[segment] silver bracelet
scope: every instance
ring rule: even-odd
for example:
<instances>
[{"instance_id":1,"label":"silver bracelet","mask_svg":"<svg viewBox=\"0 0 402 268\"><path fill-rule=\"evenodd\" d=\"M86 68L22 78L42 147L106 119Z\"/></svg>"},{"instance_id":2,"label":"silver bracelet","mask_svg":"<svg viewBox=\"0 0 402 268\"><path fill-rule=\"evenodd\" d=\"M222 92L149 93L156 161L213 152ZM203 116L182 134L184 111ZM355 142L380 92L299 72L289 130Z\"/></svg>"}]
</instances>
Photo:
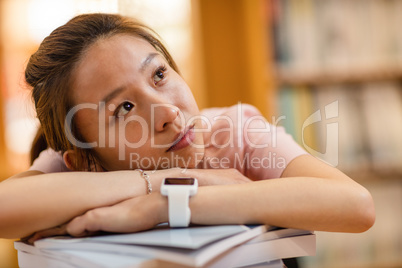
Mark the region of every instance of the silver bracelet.
<instances>
[{"instance_id":1,"label":"silver bracelet","mask_svg":"<svg viewBox=\"0 0 402 268\"><path fill-rule=\"evenodd\" d=\"M152 186L150 181L149 176L144 170L140 169L136 169L136 171L140 172L141 175L145 180L147 184L147 194L153 193L152 192Z\"/></svg>"}]
</instances>

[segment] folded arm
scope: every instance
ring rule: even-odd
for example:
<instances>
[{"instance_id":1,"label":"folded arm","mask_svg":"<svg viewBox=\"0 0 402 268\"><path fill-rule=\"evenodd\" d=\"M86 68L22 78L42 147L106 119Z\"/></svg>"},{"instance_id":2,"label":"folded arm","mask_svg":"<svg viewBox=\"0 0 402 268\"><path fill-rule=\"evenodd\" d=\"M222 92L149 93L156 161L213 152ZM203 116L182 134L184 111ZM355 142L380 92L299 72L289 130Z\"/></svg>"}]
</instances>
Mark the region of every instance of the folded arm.
<instances>
[{"instance_id":1,"label":"folded arm","mask_svg":"<svg viewBox=\"0 0 402 268\"><path fill-rule=\"evenodd\" d=\"M224 185L200 187L197 195L190 199L191 217L191 222L197 224L233 224L262 223L278 226L314 230L346 232L362 232L368 229L374 224L375 216L373 201L369 192L364 188L339 171L308 155L303 155L292 161L284 171L282 178L235 185ZM162 196L157 192L148 196L143 196L126 200L114 206L91 210L83 215L76 218L67 225L67 232L78 237L97 230L120 232L133 232L148 229L159 223L168 221L167 198Z\"/></svg>"},{"instance_id":2,"label":"folded arm","mask_svg":"<svg viewBox=\"0 0 402 268\"><path fill-rule=\"evenodd\" d=\"M35 232L61 225L82 214L89 210L102 207L108 207L128 199L146 194L146 182L139 172L133 171L98 172L74 172L43 174L37 171L27 171L12 177L0 183L0 238L16 238L28 236ZM243 183L250 180L233 170L199 170L200 180L200 185ZM172 169L162 170L149 172L154 192L158 192L162 180L166 177L181 177L186 170L176 168Z\"/></svg>"},{"instance_id":3,"label":"folded arm","mask_svg":"<svg viewBox=\"0 0 402 268\"><path fill-rule=\"evenodd\" d=\"M250 184L239 186L226 186L206 187L200 190L199 194L191 201L193 214L192 222L201 224L220 223L264 223L276 226L314 230L344 232L362 232L368 229L373 225L375 216L373 201L369 192L342 173L318 160L306 155L298 158L289 165L282 178L255 182ZM214 213L209 212L214 209Z\"/></svg>"}]
</instances>

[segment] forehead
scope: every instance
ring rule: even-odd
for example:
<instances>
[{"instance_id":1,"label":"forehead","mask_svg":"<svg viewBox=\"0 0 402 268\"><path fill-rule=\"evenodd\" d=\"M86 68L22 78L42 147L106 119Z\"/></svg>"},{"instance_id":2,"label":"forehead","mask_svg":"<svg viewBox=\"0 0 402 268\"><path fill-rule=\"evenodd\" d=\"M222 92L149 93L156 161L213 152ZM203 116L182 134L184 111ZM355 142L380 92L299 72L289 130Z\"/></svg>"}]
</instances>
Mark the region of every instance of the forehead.
<instances>
[{"instance_id":1,"label":"forehead","mask_svg":"<svg viewBox=\"0 0 402 268\"><path fill-rule=\"evenodd\" d=\"M135 74L139 73L141 64L150 53L156 53L155 48L145 40L141 38L124 34L119 34L111 37L100 39L90 46L84 53L75 68L72 74L72 99L75 104L85 102L93 102L105 94L105 90L111 90L124 84L133 82L136 78Z\"/></svg>"},{"instance_id":2,"label":"forehead","mask_svg":"<svg viewBox=\"0 0 402 268\"><path fill-rule=\"evenodd\" d=\"M100 52L103 53L106 51L111 51L116 53L123 52L125 53L129 51L135 51L140 52L144 50L149 50L156 51L153 47L149 42L142 38L137 36L126 34L116 34L111 36L102 38L99 39L89 46L89 47L85 52L82 58L83 59L90 57L94 54L96 54Z\"/></svg>"}]
</instances>

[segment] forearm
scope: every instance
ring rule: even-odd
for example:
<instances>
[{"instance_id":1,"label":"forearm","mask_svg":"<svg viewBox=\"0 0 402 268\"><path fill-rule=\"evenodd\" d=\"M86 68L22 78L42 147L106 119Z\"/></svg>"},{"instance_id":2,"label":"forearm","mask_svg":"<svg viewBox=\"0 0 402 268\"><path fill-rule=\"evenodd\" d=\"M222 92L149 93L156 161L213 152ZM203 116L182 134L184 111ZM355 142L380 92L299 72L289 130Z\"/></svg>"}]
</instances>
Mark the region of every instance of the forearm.
<instances>
[{"instance_id":1,"label":"forearm","mask_svg":"<svg viewBox=\"0 0 402 268\"><path fill-rule=\"evenodd\" d=\"M23 237L34 232L60 225L92 209L111 206L130 198L146 194L146 182L139 172L131 171L117 171L115 172L78 172L43 174L39 175L26 172L9 179L0 183L0 237L9 238ZM245 183L248 179L235 170L216 170L212 172L207 170L185 170L174 168L154 172L148 171L154 192L158 192L163 178L168 177L198 177L201 185Z\"/></svg>"},{"instance_id":2,"label":"forearm","mask_svg":"<svg viewBox=\"0 0 402 268\"><path fill-rule=\"evenodd\" d=\"M363 187L341 172L309 156L301 156L290 162L282 174L282 178L252 182L229 185L200 186L197 194L190 198L191 222L195 224L265 224L284 227L314 230L349 232L363 232L373 225L375 217L374 205L370 193ZM162 222L168 222L168 199L157 192L150 195L133 198L110 207L97 209L89 211L83 216L75 218L67 227L68 233L78 236L95 231L134 232L148 229ZM186 174L202 180L204 174L200 171L194 170ZM222 178L226 171L219 174L214 171L208 171L216 180ZM238 173L225 174L231 177L236 177Z\"/></svg>"},{"instance_id":3,"label":"forearm","mask_svg":"<svg viewBox=\"0 0 402 268\"><path fill-rule=\"evenodd\" d=\"M372 202L370 194L362 187L353 182L337 181L326 179L303 177L285 178L262 181L239 185L204 187L200 187L198 194L191 198L190 204L192 213L191 222L198 224L204 224L261 223L278 226L314 230L349 232L359 232L364 231L372 225Z\"/></svg>"},{"instance_id":4,"label":"forearm","mask_svg":"<svg viewBox=\"0 0 402 268\"><path fill-rule=\"evenodd\" d=\"M103 172L99 173L91 172L79 172L44 174L19 178L12 178L0 183L0 237L11 238L26 236L36 231L59 225L82 213L92 208L111 205L131 197L137 196L145 193L145 182L138 172L128 171L120 171L118 172Z\"/></svg>"},{"instance_id":5,"label":"forearm","mask_svg":"<svg viewBox=\"0 0 402 268\"><path fill-rule=\"evenodd\" d=\"M374 208L371 197L367 190L351 180L346 178L335 179L306 177L288 177L284 178L238 184L205 186L199 187L197 194L190 198L189 204L191 211L191 222L195 224L265 224L284 227L314 230L349 232L362 232L372 226L374 219ZM160 223L168 221L168 198L162 196L158 191L149 195L132 198L110 207L104 207L91 210L70 222L67 227L67 232L75 236L82 236L95 231L130 232L135 232L148 229Z\"/></svg>"}]
</instances>

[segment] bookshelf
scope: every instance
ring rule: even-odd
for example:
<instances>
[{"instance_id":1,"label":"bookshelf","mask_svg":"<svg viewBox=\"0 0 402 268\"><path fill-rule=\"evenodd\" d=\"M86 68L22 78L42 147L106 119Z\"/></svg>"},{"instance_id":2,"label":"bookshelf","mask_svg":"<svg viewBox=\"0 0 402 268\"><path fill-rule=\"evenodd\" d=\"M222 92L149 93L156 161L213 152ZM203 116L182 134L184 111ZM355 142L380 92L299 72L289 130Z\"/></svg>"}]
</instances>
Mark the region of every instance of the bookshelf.
<instances>
[{"instance_id":1,"label":"bookshelf","mask_svg":"<svg viewBox=\"0 0 402 268\"><path fill-rule=\"evenodd\" d=\"M396 267L402 266L400 235L401 218L394 215L400 215L402 191L402 47L402 0L192 0L200 23L199 38L202 42L203 75L207 106L220 106L231 105L240 100L257 106L268 119L285 115L287 119L280 121L301 145L315 150L317 154L325 152L327 124L338 124L338 167L352 178L367 187L373 194L378 216L375 226L366 233L353 235L347 234L323 234L316 258L309 258L305 267ZM318 110L323 120L305 128L301 139L303 122ZM336 100L338 116L325 120L325 107ZM352 241L353 247L347 247L344 241Z\"/></svg>"},{"instance_id":2,"label":"bookshelf","mask_svg":"<svg viewBox=\"0 0 402 268\"><path fill-rule=\"evenodd\" d=\"M402 14L402 1L398 0L389 1L379 0L334 1L330 0L317 1L309 0L269 0L272 17L271 26L273 35L277 88L279 99L283 97L297 101L299 107L310 105L310 111L302 117L296 115L299 110L288 111L288 106L279 107L279 112L285 114L291 122L287 125L296 125L296 130L292 133L299 142L301 134L297 126L309 115L332 101L338 101L339 145L339 168L360 181L368 177L381 179L402 176L400 161L402 157L402 98L402 33L398 27ZM311 132L315 134L317 151L322 151L325 143L325 129L316 125ZM308 96L301 100L300 90L308 91ZM282 95L283 90L290 92Z\"/></svg>"},{"instance_id":3,"label":"bookshelf","mask_svg":"<svg viewBox=\"0 0 402 268\"><path fill-rule=\"evenodd\" d=\"M281 122L301 145L309 149L312 154L318 156L325 154L326 146L326 132L324 120L302 129L303 124L308 117L318 110L322 112L331 101L338 101L339 117L331 121L339 124L339 148L336 165L348 174L358 174L357 181L363 179L362 174L377 174L382 178L402 174L398 158L402 159L402 108L401 94L402 68L402 31L393 25L402 19L402 0L372 0L368 1L326 0L321 1L307 0L193 0L195 11L200 22L200 31L204 63L203 78L205 82L206 106L223 106L232 105L239 101L254 104L269 120L286 116ZM383 136L372 121L382 125L387 134ZM379 100L377 107L372 107L376 94ZM329 156L326 160L333 159L337 156ZM393 114L386 113L392 107Z\"/></svg>"},{"instance_id":4,"label":"bookshelf","mask_svg":"<svg viewBox=\"0 0 402 268\"><path fill-rule=\"evenodd\" d=\"M299 85L318 86L326 85L331 84L344 84L363 83L369 81L402 80L402 67L386 67L379 70L375 68L367 69L355 70L351 72L339 71L312 72L308 73L301 74L296 72L288 72L284 71L276 73L276 77L278 84L282 85L295 86Z\"/></svg>"},{"instance_id":5,"label":"bookshelf","mask_svg":"<svg viewBox=\"0 0 402 268\"><path fill-rule=\"evenodd\" d=\"M270 37L267 33L266 22L268 18L268 6L264 0L192 0L193 17L198 18L196 33L201 44L197 49L203 60L202 67L203 77L199 80L204 81L205 107L231 106L239 102L254 104L267 117L273 116L275 109L275 80L273 76L273 63L270 59L272 51Z\"/></svg>"},{"instance_id":6,"label":"bookshelf","mask_svg":"<svg viewBox=\"0 0 402 268\"><path fill-rule=\"evenodd\" d=\"M4 118L5 114L4 95L5 93L3 89L4 89L4 61L3 57L4 51L3 44L4 43L0 42L0 181L1 181L9 176L9 173L7 172L7 168L6 147L4 133L5 133ZM2 14L2 4L0 1L0 14ZM2 27L0 27L0 36L2 36Z\"/></svg>"}]
</instances>

